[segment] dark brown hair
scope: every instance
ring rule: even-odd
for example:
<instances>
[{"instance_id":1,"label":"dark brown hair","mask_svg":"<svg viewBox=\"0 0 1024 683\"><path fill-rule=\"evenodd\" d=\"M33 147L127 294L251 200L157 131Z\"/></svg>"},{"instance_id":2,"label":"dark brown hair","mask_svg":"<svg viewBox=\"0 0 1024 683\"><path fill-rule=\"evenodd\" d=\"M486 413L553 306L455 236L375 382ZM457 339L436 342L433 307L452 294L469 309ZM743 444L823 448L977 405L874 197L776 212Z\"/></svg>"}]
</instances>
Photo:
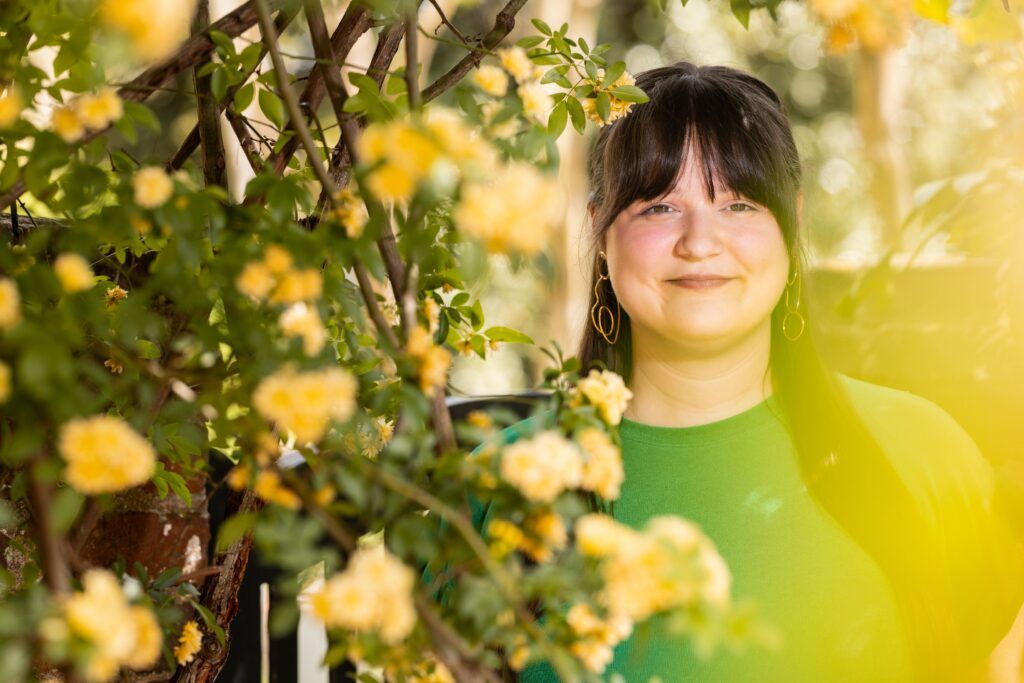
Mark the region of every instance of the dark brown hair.
<instances>
[{"instance_id":1,"label":"dark brown hair","mask_svg":"<svg viewBox=\"0 0 1024 683\"><path fill-rule=\"evenodd\" d=\"M805 246L800 230L797 201L801 180L801 164L784 105L772 88L752 75L733 68L680 62L636 74L636 84L651 98L599 131L590 152L590 208L593 217L589 248L596 278L599 246L617 216L635 201L658 198L672 189L691 145L696 145L706 194L714 201L715 182L768 208L776 219L791 256L790 271L805 272ZM961 666L950 603L950 589L937 560L934 533L882 449L855 410L837 374L826 367L815 343L814 327L805 302L799 307L807 326L795 342L783 335L784 299L772 311L770 368L773 388L799 457L802 474L814 498L885 571L900 607L918 677L922 680L945 680ZM612 346L587 321L578 352L584 376L590 368L606 367L622 375L628 385L633 375L629 316L622 310L619 336ZM599 291L602 302L615 309L615 294L611 281L604 280ZM596 302L593 279L588 311Z\"/></svg>"}]
</instances>

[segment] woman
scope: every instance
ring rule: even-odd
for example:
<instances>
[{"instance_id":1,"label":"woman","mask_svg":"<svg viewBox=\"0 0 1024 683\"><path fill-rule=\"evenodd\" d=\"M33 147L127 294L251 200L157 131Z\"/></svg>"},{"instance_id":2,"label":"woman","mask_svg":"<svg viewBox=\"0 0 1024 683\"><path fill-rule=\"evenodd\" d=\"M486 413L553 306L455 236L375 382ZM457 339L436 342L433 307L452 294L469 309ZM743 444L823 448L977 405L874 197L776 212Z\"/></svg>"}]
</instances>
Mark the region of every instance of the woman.
<instances>
[{"instance_id":1,"label":"woman","mask_svg":"<svg viewBox=\"0 0 1024 683\"><path fill-rule=\"evenodd\" d=\"M592 317L578 351L584 370L602 364L622 375L634 395L620 424L626 480L613 515L637 528L653 514L678 514L700 524L731 567L734 594L757 601L762 617L779 628L783 644L774 651L724 652L702 663L689 647L655 632L646 644L630 639L620 644L606 675L618 672L628 681L828 681L970 680L1011 627L1022 597L1020 552L995 508L992 474L967 434L946 412L924 398L830 373L815 350L806 302L800 221L800 162L783 105L774 91L755 77L732 68L678 63L638 74L637 83L651 99L601 130L591 153L593 279ZM550 668L544 663L523 671L521 681L556 680ZM511 441L526 425L521 422L505 431Z\"/></svg>"}]
</instances>

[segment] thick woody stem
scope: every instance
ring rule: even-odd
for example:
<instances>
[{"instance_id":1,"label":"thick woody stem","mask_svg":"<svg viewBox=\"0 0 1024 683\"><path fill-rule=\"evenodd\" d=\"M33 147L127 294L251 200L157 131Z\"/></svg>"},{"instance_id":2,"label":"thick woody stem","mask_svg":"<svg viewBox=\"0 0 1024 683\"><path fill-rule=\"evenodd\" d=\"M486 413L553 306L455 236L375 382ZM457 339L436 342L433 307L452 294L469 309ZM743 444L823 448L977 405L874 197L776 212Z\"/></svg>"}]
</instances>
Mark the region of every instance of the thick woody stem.
<instances>
[{"instance_id":1,"label":"thick woody stem","mask_svg":"<svg viewBox=\"0 0 1024 683\"><path fill-rule=\"evenodd\" d=\"M213 96L211 84L211 75L200 76L197 67L193 68L193 76L197 106L197 127L199 131L202 169L205 186L226 186L226 169L224 149L219 122L219 107ZM193 22L193 35L201 33L209 24L209 0L200 0Z\"/></svg>"},{"instance_id":2,"label":"thick woody stem","mask_svg":"<svg viewBox=\"0 0 1024 683\"><path fill-rule=\"evenodd\" d=\"M173 171L180 169L200 144L200 135L199 122L192 128L176 152L167 163L167 171ZM236 94L240 88L244 86L248 79L262 61L266 51L263 47L253 68L249 71L245 78L228 89L224 97L217 105L218 111L225 111L233 101ZM297 14L297 8L289 5L279 12L275 21L275 27L279 35L284 31ZM253 160L246 149L246 154L251 164ZM259 164L262 168L262 157ZM246 143L242 143L244 149Z\"/></svg>"},{"instance_id":3,"label":"thick woody stem","mask_svg":"<svg viewBox=\"0 0 1024 683\"><path fill-rule=\"evenodd\" d=\"M410 111L417 111L420 107L420 94L418 80L418 2L411 2L407 1L407 7L405 13L405 54L406 58L405 75L408 97L408 106Z\"/></svg>"}]
</instances>

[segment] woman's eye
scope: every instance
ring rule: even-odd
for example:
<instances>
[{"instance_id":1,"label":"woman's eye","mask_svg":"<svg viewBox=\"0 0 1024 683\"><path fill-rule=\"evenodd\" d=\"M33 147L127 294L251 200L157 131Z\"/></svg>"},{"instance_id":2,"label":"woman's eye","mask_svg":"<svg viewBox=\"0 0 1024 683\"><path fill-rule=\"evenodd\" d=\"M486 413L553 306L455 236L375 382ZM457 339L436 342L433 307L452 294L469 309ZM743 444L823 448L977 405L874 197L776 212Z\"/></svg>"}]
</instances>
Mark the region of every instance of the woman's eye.
<instances>
[{"instance_id":1,"label":"woman's eye","mask_svg":"<svg viewBox=\"0 0 1024 683\"><path fill-rule=\"evenodd\" d=\"M643 215L661 213L664 213L660 211L656 211L656 209L664 208L665 209L672 209L668 205L658 204L659 205L654 205L648 208L642 212Z\"/></svg>"},{"instance_id":2,"label":"woman's eye","mask_svg":"<svg viewBox=\"0 0 1024 683\"><path fill-rule=\"evenodd\" d=\"M757 210L754 207L745 203L738 202L730 204L727 208L731 212L736 213L740 213Z\"/></svg>"}]
</instances>

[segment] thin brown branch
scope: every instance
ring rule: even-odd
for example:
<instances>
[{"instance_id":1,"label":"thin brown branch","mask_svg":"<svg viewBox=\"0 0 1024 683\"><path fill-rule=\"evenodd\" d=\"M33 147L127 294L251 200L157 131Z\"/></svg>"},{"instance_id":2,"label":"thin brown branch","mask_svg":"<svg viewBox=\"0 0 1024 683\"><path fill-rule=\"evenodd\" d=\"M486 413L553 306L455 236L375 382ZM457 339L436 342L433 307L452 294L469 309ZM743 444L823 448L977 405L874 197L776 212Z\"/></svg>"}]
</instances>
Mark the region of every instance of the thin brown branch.
<instances>
[{"instance_id":1,"label":"thin brown branch","mask_svg":"<svg viewBox=\"0 0 1024 683\"><path fill-rule=\"evenodd\" d=\"M466 55L447 72L432 83L422 93L422 99L424 103L431 101L462 80L469 71L479 65L486 53L482 51L473 51ZM522 8L528 0L510 0L496 17L494 25L490 32L480 41L480 45L489 51L497 46L511 31L515 25L515 16Z\"/></svg>"},{"instance_id":2,"label":"thin brown branch","mask_svg":"<svg viewBox=\"0 0 1024 683\"><path fill-rule=\"evenodd\" d=\"M477 663L478 657L461 637L439 616L435 612L435 608L429 600L418 593L413 597L416 611L421 621L431 635L434 645L433 649L439 660L449 669L456 681L471 683L482 681L497 683L502 680L493 671Z\"/></svg>"},{"instance_id":3,"label":"thin brown branch","mask_svg":"<svg viewBox=\"0 0 1024 683\"><path fill-rule=\"evenodd\" d=\"M59 598L70 593L70 576L60 537L53 528L51 516L52 504L52 490L49 482L43 481L39 470L42 465L43 458L39 457L37 461L33 463L29 473L28 497L35 526L43 580L47 585L53 595Z\"/></svg>"},{"instance_id":4,"label":"thin brown branch","mask_svg":"<svg viewBox=\"0 0 1024 683\"><path fill-rule=\"evenodd\" d=\"M200 144L200 131L198 121L190 131L176 152L167 163L167 171L179 170ZM217 105L219 111L226 111L233 101L236 94L246 83L251 75L258 67L265 55L265 47L261 46L261 50L258 57L255 61L254 66L241 81L229 88L224 97ZM283 32L295 17L298 10L297 6L288 3L278 14L274 24L279 34ZM259 163L262 167L262 157Z\"/></svg>"},{"instance_id":5,"label":"thin brown branch","mask_svg":"<svg viewBox=\"0 0 1024 683\"><path fill-rule=\"evenodd\" d=\"M406 10L405 23L405 55L406 59L405 76L408 98L408 106L410 111L417 111L420 107L421 100L418 82L418 11L417 4L410 4Z\"/></svg>"},{"instance_id":6,"label":"thin brown branch","mask_svg":"<svg viewBox=\"0 0 1024 683\"><path fill-rule=\"evenodd\" d=\"M225 116L228 122L235 134L240 146L254 173L258 174L262 171L263 165L263 160L259 153L259 150L250 134L244 117L230 106L225 109Z\"/></svg>"},{"instance_id":7,"label":"thin brown branch","mask_svg":"<svg viewBox=\"0 0 1024 683\"><path fill-rule=\"evenodd\" d=\"M202 170L205 186L226 187L226 166L224 148L219 122L219 107L213 96L210 74L200 75L198 66L193 68L193 79L196 95L197 117L197 127L199 131ZM208 27L210 18L209 9L209 0L199 0L193 22L193 34L198 35Z\"/></svg>"},{"instance_id":8,"label":"thin brown branch","mask_svg":"<svg viewBox=\"0 0 1024 683\"><path fill-rule=\"evenodd\" d=\"M443 25L447 26L451 32L457 36L464 45L469 45L469 41L450 21L436 0L429 0L437 12Z\"/></svg>"},{"instance_id":9,"label":"thin brown branch","mask_svg":"<svg viewBox=\"0 0 1024 683\"><path fill-rule=\"evenodd\" d=\"M350 2L331 39L333 53L339 61L345 60L358 38L372 27L372 8L365 3ZM325 83L321 69L317 68L311 72L299 99L306 111L313 111L318 108L326 93ZM292 137L276 152L271 155L267 162L277 175L281 175L300 144L298 137ZM294 124L290 121L284 132L294 130Z\"/></svg>"},{"instance_id":10,"label":"thin brown branch","mask_svg":"<svg viewBox=\"0 0 1024 683\"><path fill-rule=\"evenodd\" d=\"M253 0L249 1L211 25L209 29L185 41L176 53L162 62L148 69L130 82L120 88L118 94L124 101L141 102L148 98L152 92L181 72L193 67L203 61L216 46L209 38L209 32L215 30L234 38L255 24L257 19ZM26 191L27 187L23 178L19 178L14 184L0 195L0 211L5 209ZM105 132L107 128L88 131L76 144L79 148ZM285 5L288 0L267 0L275 9Z\"/></svg>"}]
</instances>

